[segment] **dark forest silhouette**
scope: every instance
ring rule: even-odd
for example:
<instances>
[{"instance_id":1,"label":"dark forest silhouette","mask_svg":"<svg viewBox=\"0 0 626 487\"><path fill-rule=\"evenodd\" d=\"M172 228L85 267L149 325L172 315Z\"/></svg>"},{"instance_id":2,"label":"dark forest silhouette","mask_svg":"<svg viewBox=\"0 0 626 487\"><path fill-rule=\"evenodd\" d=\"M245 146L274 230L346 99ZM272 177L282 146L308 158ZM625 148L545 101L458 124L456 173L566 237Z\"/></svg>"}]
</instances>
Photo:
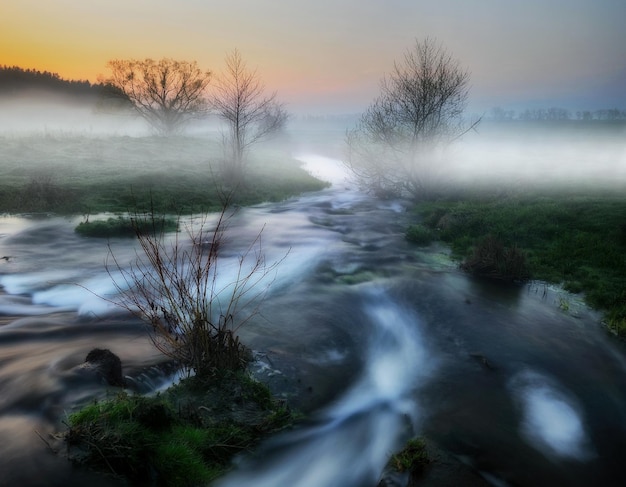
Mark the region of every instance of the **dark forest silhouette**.
<instances>
[{"instance_id":1,"label":"dark forest silhouette","mask_svg":"<svg viewBox=\"0 0 626 487\"><path fill-rule=\"evenodd\" d=\"M117 100L124 99L124 95L111 85L104 83L91 83L87 80L70 80L62 78L56 73L34 69L26 69L16 66L1 65L0 70L0 99L24 96L36 93L69 96L80 101ZM626 121L626 109L619 108L571 111L565 108L556 107L528 109L518 111L514 110L506 110L501 107L493 107L484 117L485 121L505 122L518 120L527 122L576 120L585 121ZM326 117L318 117L319 121L326 121ZM307 116L307 121L312 121L311 116ZM351 119L357 115L350 115Z\"/></svg>"},{"instance_id":2,"label":"dark forest silhouette","mask_svg":"<svg viewBox=\"0 0 626 487\"><path fill-rule=\"evenodd\" d=\"M59 74L46 71L41 71L34 69L26 69L16 66L5 66L0 66L0 98L9 98L36 93L55 95L68 96L81 101L95 101L109 97L116 88L103 83L91 83L87 80L69 80L61 78Z\"/></svg>"}]
</instances>

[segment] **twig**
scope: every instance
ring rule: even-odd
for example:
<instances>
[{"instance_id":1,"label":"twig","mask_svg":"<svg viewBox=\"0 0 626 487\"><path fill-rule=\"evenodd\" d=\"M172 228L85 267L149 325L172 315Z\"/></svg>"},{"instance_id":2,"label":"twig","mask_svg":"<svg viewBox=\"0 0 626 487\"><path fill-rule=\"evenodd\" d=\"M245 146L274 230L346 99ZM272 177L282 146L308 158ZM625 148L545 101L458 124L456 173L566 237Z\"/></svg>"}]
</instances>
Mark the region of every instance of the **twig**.
<instances>
[{"instance_id":1,"label":"twig","mask_svg":"<svg viewBox=\"0 0 626 487\"><path fill-rule=\"evenodd\" d=\"M43 441L46 446L52 453L56 454L57 452L57 450L53 448L49 441L44 438L38 430L34 429L35 434Z\"/></svg>"}]
</instances>

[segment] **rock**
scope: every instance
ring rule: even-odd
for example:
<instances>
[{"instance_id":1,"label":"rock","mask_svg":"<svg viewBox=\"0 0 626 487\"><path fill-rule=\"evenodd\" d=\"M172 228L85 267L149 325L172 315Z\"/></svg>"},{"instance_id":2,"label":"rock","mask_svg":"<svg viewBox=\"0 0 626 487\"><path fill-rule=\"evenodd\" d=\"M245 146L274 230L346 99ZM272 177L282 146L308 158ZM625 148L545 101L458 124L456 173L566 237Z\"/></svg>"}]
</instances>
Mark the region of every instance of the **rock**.
<instances>
[{"instance_id":1,"label":"rock","mask_svg":"<svg viewBox=\"0 0 626 487\"><path fill-rule=\"evenodd\" d=\"M121 361L117 355L107 349L101 349L95 348L88 353L85 360L84 368L89 368L95 370L100 377L109 385L113 386L124 387L124 380L122 374L122 370Z\"/></svg>"},{"instance_id":2,"label":"rock","mask_svg":"<svg viewBox=\"0 0 626 487\"><path fill-rule=\"evenodd\" d=\"M394 470L390 468L387 468L384 473L377 486L378 487L407 487L409 483L409 476L408 472L399 472Z\"/></svg>"}]
</instances>

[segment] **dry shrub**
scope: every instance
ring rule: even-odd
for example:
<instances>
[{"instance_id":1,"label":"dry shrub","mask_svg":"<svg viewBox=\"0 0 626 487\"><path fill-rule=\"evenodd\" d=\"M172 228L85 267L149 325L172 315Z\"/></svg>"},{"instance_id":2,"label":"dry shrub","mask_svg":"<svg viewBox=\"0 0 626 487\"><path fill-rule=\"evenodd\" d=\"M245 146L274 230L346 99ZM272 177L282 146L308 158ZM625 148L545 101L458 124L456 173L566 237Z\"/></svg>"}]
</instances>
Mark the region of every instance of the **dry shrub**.
<instances>
[{"instance_id":1,"label":"dry shrub","mask_svg":"<svg viewBox=\"0 0 626 487\"><path fill-rule=\"evenodd\" d=\"M516 247L505 247L501 240L489 234L475 246L471 255L461 264L461 268L475 275L497 279L513 281L523 281L529 279L530 273L526 261L525 255L521 250Z\"/></svg>"},{"instance_id":2,"label":"dry shrub","mask_svg":"<svg viewBox=\"0 0 626 487\"><path fill-rule=\"evenodd\" d=\"M141 250L130 267L124 267L111 251L113 266L106 264L121 298L116 303L149 324L153 342L157 349L178 363L189 372L201 377L213 375L217 371L243 369L250 357L250 351L240 342L237 332L255 313L271 281L265 278L276 268L280 261L267 265L261 247L261 231L239 257L234 275L223 276L220 270L220 255L229 221L233 214L225 205L214 224L210 225L208 215L204 216L198 225L183 225L186 231L172 238L165 233L163 221L153 214L135 215L134 219Z\"/></svg>"}]
</instances>

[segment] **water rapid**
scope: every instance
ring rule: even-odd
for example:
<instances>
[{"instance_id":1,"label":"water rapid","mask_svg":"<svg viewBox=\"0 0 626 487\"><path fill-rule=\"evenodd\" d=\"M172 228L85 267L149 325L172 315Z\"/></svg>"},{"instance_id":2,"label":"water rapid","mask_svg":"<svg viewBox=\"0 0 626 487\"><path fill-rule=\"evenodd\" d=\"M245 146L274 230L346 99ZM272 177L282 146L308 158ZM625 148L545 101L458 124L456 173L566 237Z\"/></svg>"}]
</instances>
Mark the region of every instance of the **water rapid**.
<instances>
[{"instance_id":1,"label":"water rapid","mask_svg":"<svg viewBox=\"0 0 626 487\"><path fill-rule=\"evenodd\" d=\"M261 455L254 460L244 460L236 471L217 484L221 487L251 485L266 487L285 485L296 487L376 485L391 452L397 451L418 425L420 414L414 393L427 379L434 367L434 358L430 356L421 333L418 316L393 301L384 290L376 287L360 292L369 335L363 366L356 381L337 400L315 416L310 424L274 439L264 446Z\"/></svg>"},{"instance_id":2,"label":"water rapid","mask_svg":"<svg viewBox=\"0 0 626 487\"><path fill-rule=\"evenodd\" d=\"M471 278L460 271L444 246L415 247L404 240L404 230L412 218L404 201L377 201L348 186L335 160L306 156L304 162L334 183L329 189L290 200L243 209L232 219L224 253L224 277L241 252L262 231L262 245L268 262L281 261L269 287L261 313L241 329L241 339L257 352L253 372L284 400L308 413L308 420L293 430L266 440L254 454L239 457L231 474L218 482L218 486L375 487L389 457L409 436L424 435L439 453L423 479L423 485L621 486L626 439L626 354L622 345L607 337L599 325L599 316L559 288L535 282L522 286L504 286ZM0 485L119 486L119 480L73 468L55 449L63 451L52 435L63 430L65 416L85 402L117 392L81 374L80 367L91 348L109 348L120 357L132 392L154 392L176 379L163 365L164 358L154 349L141 323L128 318L110 303L117 291L104 265L110 250L124 267L135 258L137 247L133 240L83 238L73 232L77 219L20 217L0 217L0 257L0 298ZM558 306L564 298L570 303L567 311Z\"/></svg>"}]
</instances>

